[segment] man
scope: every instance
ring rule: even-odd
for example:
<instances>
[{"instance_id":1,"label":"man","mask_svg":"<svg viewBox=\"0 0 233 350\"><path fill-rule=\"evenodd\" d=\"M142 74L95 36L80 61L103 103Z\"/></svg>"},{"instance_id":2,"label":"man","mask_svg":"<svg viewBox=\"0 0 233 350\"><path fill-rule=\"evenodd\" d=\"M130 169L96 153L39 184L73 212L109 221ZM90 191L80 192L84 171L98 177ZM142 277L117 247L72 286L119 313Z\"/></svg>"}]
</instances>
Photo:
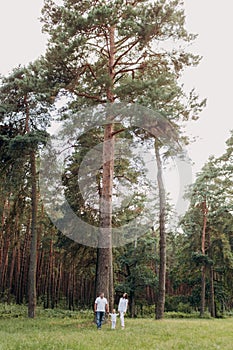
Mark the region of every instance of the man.
<instances>
[{"instance_id":1,"label":"man","mask_svg":"<svg viewBox=\"0 0 233 350\"><path fill-rule=\"evenodd\" d=\"M96 319L97 329L100 330L102 325L103 319L104 321L105 312L108 313L109 313L108 301L107 300L104 296L104 294L102 291L99 296L99 297L96 298L94 305L94 311L96 314Z\"/></svg>"}]
</instances>

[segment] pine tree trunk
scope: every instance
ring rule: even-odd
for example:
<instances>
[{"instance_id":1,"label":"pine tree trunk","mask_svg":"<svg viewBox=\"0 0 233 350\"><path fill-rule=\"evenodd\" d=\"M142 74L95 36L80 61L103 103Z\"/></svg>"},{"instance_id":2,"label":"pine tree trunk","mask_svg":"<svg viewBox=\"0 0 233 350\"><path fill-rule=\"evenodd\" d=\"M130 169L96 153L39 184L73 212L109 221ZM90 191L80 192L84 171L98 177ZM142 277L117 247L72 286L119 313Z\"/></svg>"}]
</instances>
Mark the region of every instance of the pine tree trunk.
<instances>
[{"instance_id":1,"label":"pine tree trunk","mask_svg":"<svg viewBox=\"0 0 233 350\"><path fill-rule=\"evenodd\" d=\"M15 245L12 250L12 254L11 261L10 271L8 283L8 303L10 303L10 299L12 291L13 281L13 276L15 265L17 251L17 247Z\"/></svg>"},{"instance_id":2,"label":"pine tree trunk","mask_svg":"<svg viewBox=\"0 0 233 350\"><path fill-rule=\"evenodd\" d=\"M57 307L60 298L62 278L62 270L63 266L61 262L59 265L58 274L58 276L56 290L56 305Z\"/></svg>"},{"instance_id":3,"label":"pine tree trunk","mask_svg":"<svg viewBox=\"0 0 233 350\"><path fill-rule=\"evenodd\" d=\"M43 273L44 253L44 250L42 249L40 250L38 250L38 254L37 259L38 260L37 267L37 281L38 279L37 286L37 291L38 295L40 295L44 293Z\"/></svg>"},{"instance_id":4,"label":"pine tree trunk","mask_svg":"<svg viewBox=\"0 0 233 350\"><path fill-rule=\"evenodd\" d=\"M42 293L41 294L42 286L42 275L43 253L43 248L40 247L41 237L43 237L44 226L43 225L43 219L41 219L45 216L44 214L44 210L43 205L40 205L40 217L36 219L41 223L38 225L37 226L37 284L36 288L37 292L37 299Z\"/></svg>"},{"instance_id":5,"label":"pine tree trunk","mask_svg":"<svg viewBox=\"0 0 233 350\"><path fill-rule=\"evenodd\" d=\"M54 308L54 295L53 291L54 285L54 266L53 259L54 261L53 254L53 241L51 238L50 243L49 257L48 268L48 272L47 270L48 275L47 294L47 308Z\"/></svg>"},{"instance_id":6,"label":"pine tree trunk","mask_svg":"<svg viewBox=\"0 0 233 350\"><path fill-rule=\"evenodd\" d=\"M4 291L4 284L6 268L6 263L8 260L8 250L7 245L9 246L10 239L9 234L10 236L10 227L8 222L7 224L7 219L9 215L9 203L8 199L6 199L2 201L3 208L2 213L1 225L2 229L0 232L0 289L3 293Z\"/></svg>"},{"instance_id":7,"label":"pine tree trunk","mask_svg":"<svg viewBox=\"0 0 233 350\"><path fill-rule=\"evenodd\" d=\"M49 308L49 293L48 295L49 287L49 277L50 279L49 270L49 260L48 263L46 259L45 271L44 288L44 292L43 290L44 296L44 308L47 309Z\"/></svg>"},{"instance_id":8,"label":"pine tree trunk","mask_svg":"<svg viewBox=\"0 0 233 350\"><path fill-rule=\"evenodd\" d=\"M112 189L113 183L114 161L114 136L112 136L113 130L113 124L108 124L105 128L103 150L103 175L102 188L100 202L100 228L99 245L97 257L96 289L97 295L101 292L103 292L109 301L109 305L112 310L114 302L113 288L112 245Z\"/></svg>"},{"instance_id":9,"label":"pine tree trunk","mask_svg":"<svg viewBox=\"0 0 233 350\"><path fill-rule=\"evenodd\" d=\"M3 255L4 241L2 232L1 231L0 244L0 287L2 284L2 267ZM1 286L0 289L1 291Z\"/></svg>"},{"instance_id":10,"label":"pine tree trunk","mask_svg":"<svg viewBox=\"0 0 233 350\"><path fill-rule=\"evenodd\" d=\"M206 267L204 264L201 269L201 299L200 316L203 317L205 312L205 300L206 282ZM202 203L203 207L203 221L202 240L202 251L203 257L205 254L206 234L207 216L207 211L206 200Z\"/></svg>"},{"instance_id":11,"label":"pine tree trunk","mask_svg":"<svg viewBox=\"0 0 233 350\"><path fill-rule=\"evenodd\" d=\"M201 269L201 303L200 312L200 316L203 317L205 312L205 296L206 284L205 280L206 270L205 266L202 266Z\"/></svg>"},{"instance_id":12,"label":"pine tree trunk","mask_svg":"<svg viewBox=\"0 0 233 350\"><path fill-rule=\"evenodd\" d=\"M30 230L31 220L29 217L27 224L24 240L23 245L22 243L22 248L18 249L21 251L20 257L18 263L19 263L18 268L18 272L17 295L17 299L16 299L19 304L23 303L24 294L25 286L25 281L27 274L27 264L28 246L30 242Z\"/></svg>"},{"instance_id":13,"label":"pine tree trunk","mask_svg":"<svg viewBox=\"0 0 233 350\"><path fill-rule=\"evenodd\" d=\"M5 240L3 240L4 244L3 255L1 263L1 290L4 294L4 292L7 286L7 276L8 264L9 256L10 238L10 228L9 223L8 223L5 234Z\"/></svg>"},{"instance_id":14,"label":"pine tree trunk","mask_svg":"<svg viewBox=\"0 0 233 350\"><path fill-rule=\"evenodd\" d=\"M13 243L11 260L9 274L7 290L8 290L8 303L10 303L10 300L13 287L13 276L15 267L15 263L16 259L17 251L16 241L18 240L18 236L17 234L19 231L19 221L18 214L16 214L15 225L15 229L14 227L15 233L13 240Z\"/></svg>"},{"instance_id":15,"label":"pine tree trunk","mask_svg":"<svg viewBox=\"0 0 233 350\"><path fill-rule=\"evenodd\" d=\"M19 240L17 243L17 250L16 265L15 282L15 293L16 301L17 305L19 303L20 283L21 264L21 245Z\"/></svg>"},{"instance_id":16,"label":"pine tree trunk","mask_svg":"<svg viewBox=\"0 0 233 350\"><path fill-rule=\"evenodd\" d=\"M112 247L110 247L110 255L109 259L110 263L109 270L109 304L110 310L113 310L114 306L114 284L113 267L113 262L112 251Z\"/></svg>"},{"instance_id":17,"label":"pine tree trunk","mask_svg":"<svg viewBox=\"0 0 233 350\"><path fill-rule=\"evenodd\" d=\"M114 294L113 275L112 252L112 191L113 185L114 163L114 151L115 139L113 135L113 123L105 126L103 150L103 175L102 188L100 202L100 230L99 245L97 257L98 257L96 273L96 291L98 295L102 291L109 300L109 304L111 311L114 306ZM113 26L109 28L109 77L112 83L112 87L110 83L107 92L107 98L110 103L114 102L114 95L112 91L112 88L115 76L114 68L115 60L115 27ZM111 122L111 116L109 116L109 121Z\"/></svg>"},{"instance_id":18,"label":"pine tree trunk","mask_svg":"<svg viewBox=\"0 0 233 350\"><path fill-rule=\"evenodd\" d=\"M36 304L37 297L36 294L36 281L37 259L37 231L36 227L37 221L37 191L36 168L36 161L35 152L31 151L30 157L31 167L32 189L32 193L31 197L32 203L32 209L31 232L31 236L30 259L29 265L28 282L28 318L35 318Z\"/></svg>"},{"instance_id":19,"label":"pine tree trunk","mask_svg":"<svg viewBox=\"0 0 233 350\"><path fill-rule=\"evenodd\" d=\"M212 265L210 268L210 309L211 317L216 317L215 306L215 300L214 283L214 269Z\"/></svg>"},{"instance_id":20,"label":"pine tree trunk","mask_svg":"<svg viewBox=\"0 0 233 350\"><path fill-rule=\"evenodd\" d=\"M129 305L130 317L133 318L136 316L135 303L135 295L134 291L130 291L129 298Z\"/></svg>"},{"instance_id":21,"label":"pine tree trunk","mask_svg":"<svg viewBox=\"0 0 233 350\"><path fill-rule=\"evenodd\" d=\"M159 192L159 205L160 209L159 222L159 230L160 234L159 249L160 260L159 271L159 282L157 299L156 312L156 319L162 319L164 316L165 294L166 270L166 241L165 218L165 207L166 203L165 196L165 192L162 175L162 164L158 145L156 140L155 143L155 151L157 166L157 176Z\"/></svg>"}]
</instances>

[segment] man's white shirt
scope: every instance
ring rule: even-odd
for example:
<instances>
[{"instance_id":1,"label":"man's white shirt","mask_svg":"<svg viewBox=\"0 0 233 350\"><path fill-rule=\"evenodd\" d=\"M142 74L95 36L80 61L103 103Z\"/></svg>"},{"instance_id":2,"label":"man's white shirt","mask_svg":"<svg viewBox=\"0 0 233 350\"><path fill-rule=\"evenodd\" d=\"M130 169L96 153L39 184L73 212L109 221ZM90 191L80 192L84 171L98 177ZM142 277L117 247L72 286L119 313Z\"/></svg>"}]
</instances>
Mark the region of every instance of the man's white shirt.
<instances>
[{"instance_id":1,"label":"man's white shirt","mask_svg":"<svg viewBox=\"0 0 233 350\"><path fill-rule=\"evenodd\" d=\"M95 301L96 306L97 304L96 309L96 311L105 312L106 310L106 306L108 303L106 298L105 297L101 298L102 297L97 297Z\"/></svg>"}]
</instances>

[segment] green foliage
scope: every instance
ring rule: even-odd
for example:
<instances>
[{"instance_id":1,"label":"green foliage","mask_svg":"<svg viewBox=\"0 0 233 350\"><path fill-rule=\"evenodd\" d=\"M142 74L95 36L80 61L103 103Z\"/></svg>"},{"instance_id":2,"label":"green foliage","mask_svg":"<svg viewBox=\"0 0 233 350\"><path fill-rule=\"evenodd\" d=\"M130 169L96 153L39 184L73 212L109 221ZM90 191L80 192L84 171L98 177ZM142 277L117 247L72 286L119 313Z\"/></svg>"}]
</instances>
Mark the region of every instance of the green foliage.
<instances>
[{"instance_id":1,"label":"green foliage","mask_svg":"<svg viewBox=\"0 0 233 350\"><path fill-rule=\"evenodd\" d=\"M106 102L109 98L111 92L111 102L118 100L132 103L137 102L165 113L172 120L181 120L182 116L186 121L190 117L197 118L199 111L203 108L205 101L200 102L194 90L186 97L177 79L181 74L185 67L198 64L201 58L186 52L181 43L193 41L196 35L189 34L185 28L185 18L182 1L178 0L172 1L159 0L153 3L147 0L127 1L90 1L76 2L64 0L61 4L48 0L45 4L42 13L42 21L44 25L44 31L48 33L50 39L44 63L48 81L57 87L57 92L62 89L66 90L72 93L75 99L78 98L78 104L83 106ZM175 49L165 50L157 44L173 39ZM110 30L114 30L114 55L110 47ZM180 48L176 49L176 41L180 43Z\"/></svg>"},{"instance_id":2,"label":"green foliage","mask_svg":"<svg viewBox=\"0 0 233 350\"><path fill-rule=\"evenodd\" d=\"M173 272L177 274L181 274L186 277L180 279L179 287L183 283L190 288L191 297L190 301L192 305L198 305L200 289L199 287L200 283L197 278L198 273L200 277L200 267L205 266L208 272L212 267L214 276L214 287L216 308L219 315L223 313L225 309L229 307L227 300L232 300L232 284L230 276L232 272L232 259L233 255L232 236L232 190L232 150L231 146L232 142L232 134L230 138L227 142L227 151L219 158L210 157L209 161L204 165L189 193L190 205L189 209L181 220L183 248L180 246L178 259L180 262ZM206 231L205 254L201 253L201 239L204 215L206 215L207 223ZM209 273L207 279L206 299L208 299L210 291ZM206 203L208 213L204 213L203 207L203 203Z\"/></svg>"},{"instance_id":3,"label":"green foliage","mask_svg":"<svg viewBox=\"0 0 233 350\"><path fill-rule=\"evenodd\" d=\"M0 303L0 319L3 318L5 319L10 318L25 318L27 315L27 307L23 305L9 304L5 303L5 304Z\"/></svg>"},{"instance_id":4,"label":"green foliage","mask_svg":"<svg viewBox=\"0 0 233 350\"><path fill-rule=\"evenodd\" d=\"M181 311L177 311L179 312L166 312L164 317L166 318L164 319L194 319L198 318L199 314L200 313L194 312L190 313L189 311L188 313ZM211 317L207 314L204 318L209 318Z\"/></svg>"},{"instance_id":5,"label":"green foliage","mask_svg":"<svg viewBox=\"0 0 233 350\"><path fill-rule=\"evenodd\" d=\"M117 283L115 288L117 292L121 292L126 291L135 295L138 303L142 300L143 304L143 293L145 289L145 286L149 286L155 288L157 280L155 269L156 263L158 258L155 251L156 244L157 238L153 237L149 233L138 239L133 243L128 244L126 247L118 248L115 250L115 254L116 266L115 268L116 274L119 274L123 277L121 282Z\"/></svg>"},{"instance_id":6,"label":"green foliage","mask_svg":"<svg viewBox=\"0 0 233 350\"><path fill-rule=\"evenodd\" d=\"M65 170L63 176L63 180L66 196L72 208L83 220L95 225L99 225L99 201L103 185L102 182L102 163L96 169L96 162L100 157L102 151L103 133L103 127L94 128L80 136L74 146L74 151L67 161ZM147 174L142 169L144 166L143 158L133 152L133 146L137 146L140 141L135 136L132 131L125 130L121 125L116 125L116 131L123 130L116 141L114 167L113 190L113 195L115 208L112 219L113 227L120 227L134 219L143 211L147 200L146 195L151 187L151 183L147 178ZM125 138L132 142L130 145L125 144ZM76 184L81 182L81 188ZM83 168L85 163L85 171Z\"/></svg>"},{"instance_id":7,"label":"green foliage","mask_svg":"<svg viewBox=\"0 0 233 350\"><path fill-rule=\"evenodd\" d=\"M12 165L15 170L14 163L20 158L22 164L28 162L28 156L32 150L37 150L46 143L48 135L46 129L50 122L50 112L49 114L50 103L48 99L48 86L45 90L45 84L39 73L41 67L38 61L26 68L23 67L15 68L9 76L2 78L0 89L0 104L5 111L1 114L0 139L1 150L0 148L1 167L5 170L9 170Z\"/></svg>"},{"instance_id":8,"label":"green foliage","mask_svg":"<svg viewBox=\"0 0 233 350\"><path fill-rule=\"evenodd\" d=\"M42 131L38 130L39 131L35 131L25 134L27 135L17 135L14 139L10 139L9 144L9 152L12 156L12 154L16 154L18 156L25 154L28 155L32 149L33 150L38 149L40 145L45 145L48 139L48 134L46 131Z\"/></svg>"},{"instance_id":9,"label":"green foliage","mask_svg":"<svg viewBox=\"0 0 233 350\"><path fill-rule=\"evenodd\" d=\"M178 312L185 313L189 314L194 311L194 309L190 304L190 298L187 296L181 295L177 295L179 296L168 296L166 297L165 308L165 312Z\"/></svg>"},{"instance_id":10,"label":"green foliage","mask_svg":"<svg viewBox=\"0 0 233 350\"><path fill-rule=\"evenodd\" d=\"M213 265L213 260L208 257L207 255L204 255L200 253L196 252L195 252L193 253L192 254L192 259L198 267L199 266L204 266L202 265L208 266Z\"/></svg>"}]
</instances>

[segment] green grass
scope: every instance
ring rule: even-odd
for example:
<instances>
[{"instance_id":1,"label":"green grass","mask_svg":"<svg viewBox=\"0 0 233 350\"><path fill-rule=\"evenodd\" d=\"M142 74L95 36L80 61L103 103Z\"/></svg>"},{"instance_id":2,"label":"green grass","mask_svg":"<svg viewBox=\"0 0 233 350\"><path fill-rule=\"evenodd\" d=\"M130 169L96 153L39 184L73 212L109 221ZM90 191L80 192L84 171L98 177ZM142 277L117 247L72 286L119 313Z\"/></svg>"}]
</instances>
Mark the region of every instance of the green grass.
<instances>
[{"instance_id":1,"label":"green grass","mask_svg":"<svg viewBox=\"0 0 233 350\"><path fill-rule=\"evenodd\" d=\"M5 312L5 314L0 314L0 350L14 350L23 349L28 350L33 349L40 350L44 349L57 350L61 349L72 350L111 350L115 349L128 350L168 350L173 349L178 350L182 349L187 350L191 349L196 350L214 349L229 350L233 350L233 319L229 318L223 319L165 319L161 321L156 321L152 319L132 319L126 318L126 328L121 331L118 318L117 330L111 330L109 323L105 324L101 331L97 331L89 312L77 313L62 312L40 311L36 320L29 319L22 314L11 312Z\"/></svg>"}]
</instances>

